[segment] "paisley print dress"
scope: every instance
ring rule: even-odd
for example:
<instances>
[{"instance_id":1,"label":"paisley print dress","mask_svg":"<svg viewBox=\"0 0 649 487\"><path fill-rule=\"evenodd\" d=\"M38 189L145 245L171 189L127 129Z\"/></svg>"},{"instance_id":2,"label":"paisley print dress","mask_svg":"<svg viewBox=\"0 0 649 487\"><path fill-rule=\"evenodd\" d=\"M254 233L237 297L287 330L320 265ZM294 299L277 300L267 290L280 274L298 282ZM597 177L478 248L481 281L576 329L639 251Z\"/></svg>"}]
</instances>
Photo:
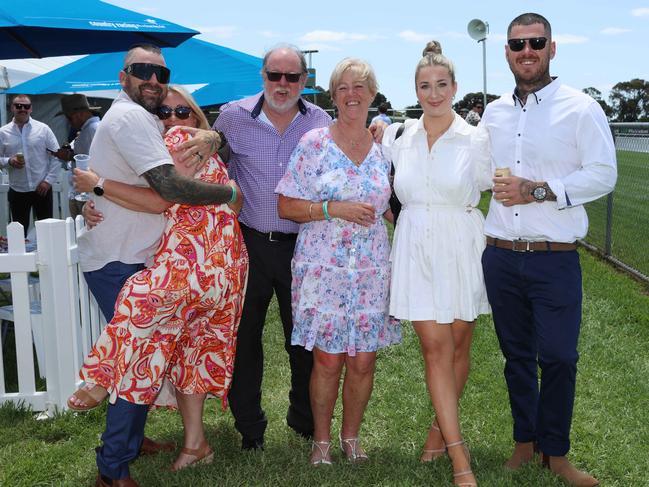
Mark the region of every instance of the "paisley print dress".
<instances>
[{"instance_id":1,"label":"paisley print dress","mask_svg":"<svg viewBox=\"0 0 649 487\"><path fill-rule=\"evenodd\" d=\"M82 380L104 386L110 393L111 403L118 397L136 404L176 405L173 394L162 394L159 402L156 398L167 380L179 391L186 394L205 393L222 398L225 406L234 364L237 329L242 309L248 273L248 257L236 215L226 204L199 206L175 204L166 211L167 223L152 265L128 278L116 302L114 318L105 328L86 359L80 373ZM228 181L227 169L219 158L211 158L209 163L195 176L205 182L224 184ZM189 137L184 132L173 131L164 138L170 151Z\"/></svg>"}]
</instances>

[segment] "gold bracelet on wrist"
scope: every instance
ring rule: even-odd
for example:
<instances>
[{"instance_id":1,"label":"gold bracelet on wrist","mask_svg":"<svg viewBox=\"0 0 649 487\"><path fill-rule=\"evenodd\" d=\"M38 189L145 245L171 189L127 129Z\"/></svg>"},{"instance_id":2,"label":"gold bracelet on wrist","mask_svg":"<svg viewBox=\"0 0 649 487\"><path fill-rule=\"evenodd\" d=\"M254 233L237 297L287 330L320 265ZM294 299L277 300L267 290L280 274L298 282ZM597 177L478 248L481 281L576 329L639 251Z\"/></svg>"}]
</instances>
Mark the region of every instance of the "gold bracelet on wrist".
<instances>
[{"instance_id":1,"label":"gold bracelet on wrist","mask_svg":"<svg viewBox=\"0 0 649 487\"><path fill-rule=\"evenodd\" d=\"M309 210L309 215L310 221L313 221L312 209L314 204L312 201L309 205L309 207L308 212Z\"/></svg>"}]
</instances>

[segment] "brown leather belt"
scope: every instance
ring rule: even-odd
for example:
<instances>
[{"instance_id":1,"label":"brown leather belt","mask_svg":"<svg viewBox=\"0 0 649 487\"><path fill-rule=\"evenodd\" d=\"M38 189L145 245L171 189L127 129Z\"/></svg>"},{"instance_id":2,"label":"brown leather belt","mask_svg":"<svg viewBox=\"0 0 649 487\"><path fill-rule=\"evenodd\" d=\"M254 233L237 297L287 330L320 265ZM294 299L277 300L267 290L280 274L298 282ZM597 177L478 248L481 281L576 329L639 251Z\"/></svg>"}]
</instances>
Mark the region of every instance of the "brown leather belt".
<instances>
[{"instance_id":1,"label":"brown leather belt","mask_svg":"<svg viewBox=\"0 0 649 487\"><path fill-rule=\"evenodd\" d=\"M573 242L574 243L551 242L547 241L532 241L518 240L512 241L499 239L488 236L486 238L487 245L514 251L521 252L552 251L573 251L577 249L577 244Z\"/></svg>"}]
</instances>

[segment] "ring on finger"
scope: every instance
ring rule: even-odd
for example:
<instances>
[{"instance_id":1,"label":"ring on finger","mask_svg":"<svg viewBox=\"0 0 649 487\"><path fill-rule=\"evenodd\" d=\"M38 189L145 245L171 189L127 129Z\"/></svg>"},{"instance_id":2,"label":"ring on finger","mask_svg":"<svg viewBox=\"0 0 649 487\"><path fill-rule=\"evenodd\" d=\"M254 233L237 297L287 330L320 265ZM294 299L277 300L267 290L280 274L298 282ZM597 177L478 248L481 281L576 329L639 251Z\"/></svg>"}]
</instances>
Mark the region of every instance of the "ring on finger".
<instances>
[{"instance_id":1,"label":"ring on finger","mask_svg":"<svg viewBox=\"0 0 649 487\"><path fill-rule=\"evenodd\" d=\"M203 158L202 154L200 152L196 152L195 155L198 156L199 160Z\"/></svg>"}]
</instances>

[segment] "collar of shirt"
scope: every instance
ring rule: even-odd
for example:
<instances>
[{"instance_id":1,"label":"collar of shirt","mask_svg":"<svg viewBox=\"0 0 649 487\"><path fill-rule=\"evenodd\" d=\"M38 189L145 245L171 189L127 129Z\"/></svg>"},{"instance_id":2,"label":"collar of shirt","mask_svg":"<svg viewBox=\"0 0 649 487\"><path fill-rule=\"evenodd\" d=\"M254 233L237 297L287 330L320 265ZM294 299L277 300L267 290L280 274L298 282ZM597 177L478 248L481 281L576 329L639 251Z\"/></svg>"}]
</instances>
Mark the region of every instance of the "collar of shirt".
<instances>
[{"instance_id":1,"label":"collar of shirt","mask_svg":"<svg viewBox=\"0 0 649 487\"><path fill-rule=\"evenodd\" d=\"M561 84L557 77L552 77L552 82L535 92L529 93L527 100L530 100L530 96L532 96L536 104L541 104L545 98L547 101L558 89ZM519 94L518 88L515 88L511 96L513 106L520 105L522 108L526 104L520 99Z\"/></svg>"},{"instance_id":2,"label":"collar of shirt","mask_svg":"<svg viewBox=\"0 0 649 487\"><path fill-rule=\"evenodd\" d=\"M257 118L262 110L263 104L265 99L263 91L258 94L243 100L240 104L241 107L250 113L252 118ZM298 100L298 106L299 112L303 115L307 114L308 108L300 96Z\"/></svg>"},{"instance_id":3,"label":"collar of shirt","mask_svg":"<svg viewBox=\"0 0 649 487\"><path fill-rule=\"evenodd\" d=\"M453 138L457 135L463 136L467 135L471 135L471 127L462 117L455 113L453 121L447 131L442 134L439 139ZM416 121L416 131L420 131L425 132L424 121L424 114Z\"/></svg>"}]
</instances>

